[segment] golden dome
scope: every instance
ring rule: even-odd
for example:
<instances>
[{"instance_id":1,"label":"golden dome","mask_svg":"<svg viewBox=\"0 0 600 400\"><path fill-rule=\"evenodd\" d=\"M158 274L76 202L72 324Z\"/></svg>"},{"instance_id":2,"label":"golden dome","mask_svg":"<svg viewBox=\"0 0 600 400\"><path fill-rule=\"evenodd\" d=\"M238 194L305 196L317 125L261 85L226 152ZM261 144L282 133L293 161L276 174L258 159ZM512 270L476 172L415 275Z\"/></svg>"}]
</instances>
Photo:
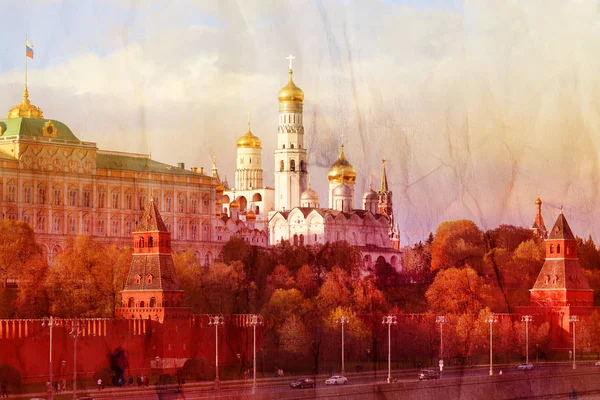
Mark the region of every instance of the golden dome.
<instances>
[{"instance_id":1,"label":"golden dome","mask_svg":"<svg viewBox=\"0 0 600 400\"><path fill-rule=\"evenodd\" d=\"M246 219L249 220L256 220L256 214L251 210L249 210L246 214Z\"/></svg>"},{"instance_id":2,"label":"golden dome","mask_svg":"<svg viewBox=\"0 0 600 400\"><path fill-rule=\"evenodd\" d=\"M9 111L8 118L17 118L21 117L28 118L36 118L40 119L44 118L43 113L39 108L29 102L29 94L26 86L23 93L23 98L22 102L14 107Z\"/></svg>"},{"instance_id":3,"label":"golden dome","mask_svg":"<svg viewBox=\"0 0 600 400\"><path fill-rule=\"evenodd\" d=\"M304 94L302 90L293 83L292 76L293 72L291 68L289 71L289 80L286 86L285 86L279 91L278 98L280 103L285 102L302 103L304 99Z\"/></svg>"},{"instance_id":4,"label":"golden dome","mask_svg":"<svg viewBox=\"0 0 600 400\"><path fill-rule=\"evenodd\" d=\"M236 208L240 208L240 207L239 203L235 200L233 200L230 204L230 206L229 204L230 209Z\"/></svg>"},{"instance_id":5,"label":"golden dome","mask_svg":"<svg viewBox=\"0 0 600 400\"><path fill-rule=\"evenodd\" d=\"M540 198L538 194L538 198L537 196L535 203L536 205L540 205L542 204L542 200Z\"/></svg>"},{"instance_id":6,"label":"golden dome","mask_svg":"<svg viewBox=\"0 0 600 400\"><path fill-rule=\"evenodd\" d=\"M337 160L333 163L328 172L328 178L329 182L342 183L342 181L345 183L350 183L354 184L356 180L356 172L354 168L348 161L345 157L343 144L339 155Z\"/></svg>"},{"instance_id":7,"label":"golden dome","mask_svg":"<svg viewBox=\"0 0 600 400\"><path fill-rule=\"evenodd\" d=\"M251 132L250 127L250 122L248 122L248 130L245 135L241 136L237 141L237 147L240 148L240 147L245 148L256 148L260 149L261 147L261 140Z\"/></svg>"},{"instance_id":8,"label":"golden dome","mask_svg":"<svg viewBox=\"0 0 600 400\"><path fill-rule=\"evenodd\" d=\"M216 193L219 194L223 194L223 193L225 189L223 185L221 184L219 184L215 189Z\"/></svg>"}]
</instances>

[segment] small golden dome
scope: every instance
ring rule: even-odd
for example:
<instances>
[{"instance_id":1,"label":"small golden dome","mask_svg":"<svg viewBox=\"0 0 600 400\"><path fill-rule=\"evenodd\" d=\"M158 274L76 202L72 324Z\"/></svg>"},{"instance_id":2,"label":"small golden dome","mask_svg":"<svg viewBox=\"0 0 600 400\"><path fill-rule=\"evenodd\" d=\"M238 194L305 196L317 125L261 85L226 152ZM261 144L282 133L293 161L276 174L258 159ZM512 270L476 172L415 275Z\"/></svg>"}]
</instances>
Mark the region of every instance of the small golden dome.
<instances>
[{"instance_id":1,"label":"small golden dome","mask_svg":"<svg viewBox=\"0 0 600 400\"><path fill-rule=\"evenodd\" d=\"M304 99L304 94L302 90L293 83L292 76L293 72L291 68L289 71L289 80L286 86L285 86L279 91L278 98L280 103L287 102L302 103Z\"/></svg>"},{"instance_id":2,"label":"small golden dome","mask_svg":"<svg viewBox=\"0 0 600 400\"><path fill-rule=\"evenodd\" d=\"M538 194L538 198L537 196L535 203L536 205L540 205L542 204L542 200L540 198Z\"/></svg>"},{"instance_id":3,"label":"small golden dome","mask_svg":"<svg viewBox=\"0 0 600 400\"><path fill-rule=\"evenodd\" d=\"M233 200L230 204L230 206L229 204L230 209L237 208L239 209L240 207L239 203L235 200Z\"/></svg>"},{"instance_id":4,"label":"small golden dome","mask_svg":"<svg viewBox=\"0 0 600 400\"><path fill-rule=\"evenodd\" d=\"M249 220L256 220L256 214L251 210L249 210L246 214L246 219Z\"/></svg>"},{"instance_id":5,"label":"small golden dome","mask_svg":"<svg viewBox=\"0 0 600 400\"><path fill-rule=\"evenodd\" d=\"M261 140L251 132L250 128L250 124L248 121L248 130L245 135L241 136L237 141L237 147L240 148L256 148L260 149L261 147Z\"/></svg>"},{"instance_id":6,"label":"small golden dome","mask_svg":"<svg viewBox=\"0 0 600 400\"><path fill-rule=\"evenodd\" d=\"M215 189L215 190L217 194L221 194L222 195L225 189L223 185L221 184L219 184Z\"/></svg>"},{"instance_id":7,"label":"small golden dome","mask_svg":"<svg viewBox=\"0 0 600 400\"><path fill-rule=\"evenodd\" d=\"M43 113L39 108L29 102L29 94L26 86L23 93L23 98L22 102L14 107L9 111L8 118L17 118L21 117L28 118L36 118L40 119L44 118Z\"/></svg>"},{"instance_id":8,"label":"small golden dome","mask_svg":"<svg viewBox=\"0 0 600 400\"><path fill-rule=\"evenodd\" d=\"M329 182L342 183L342 181L345 183L350 183L354 184L356 180L356 172L354 168L348 161L345 157L343 144L339 155L337 160L333 163L328 172L328 178Z\"/></svg>"}]
</instances>

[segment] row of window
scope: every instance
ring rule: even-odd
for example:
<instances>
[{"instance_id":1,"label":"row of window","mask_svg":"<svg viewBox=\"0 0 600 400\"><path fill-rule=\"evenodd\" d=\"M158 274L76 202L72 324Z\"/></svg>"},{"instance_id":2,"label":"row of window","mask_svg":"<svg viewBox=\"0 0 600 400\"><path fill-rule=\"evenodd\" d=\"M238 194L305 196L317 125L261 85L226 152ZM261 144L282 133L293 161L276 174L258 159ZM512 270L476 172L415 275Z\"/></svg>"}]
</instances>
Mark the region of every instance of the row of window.
<instances>
[{"instance_id":1,"label":"row of window","mask_svg":"<svg viewBox=\"0 0 600 400\"><path fill-rule=\"evenodd\" d=\"M91 217L84 217L82 223L82 229L81 233L88 235L94 234L103 236L107 233L106 228L106 223L104 219L96 219L96 230L94 231ZM75 235L79 233L78 226L79 216L69 216L67 219L67 234ZM53 217L52 222L51 233L59 234L63 234L63 216L58 214ZM47 232L47 217L44 215L39 215L36 220L36 225L35 230L38 232ZM110 232L111 236L121 236L120 227L120 220L114 219L110 223L111 230ZM190 240L199 240L199 230L197 224L193 223L189 226ZM134 230L135 224L133 220L125 220L124 225L125 230L124 235L129 237ZM186 228L184 224L178 224L177 238L180 240L186 240ZM208 225L203 225L203 240L209 240L210 236L209 234L210 230ZM26 213L21 220L33 226L32 216ZM8 220L17 220L16 214L8 213ZM172 232L172 227L171 223L166 223L167 230Z\"/></svg>"},{"instance_id":2,"label":"row of window","mask_svg":"<svg viewBox=\"0 0 600 400\"><path fill-rule=\"evenodd\" d=\"M79 189L73 188L68 190L66 202L67 206L80 206L89 208L93 207L92 192L89 190L83 190L81 201L79 205ZM189 210L186 210L186 198L182 196L177 198L177 212L182 213L186 212L195 213L200 213L200 201L195 198L190 199L189 204ZM63 205L63 190L60 188L55 188L53 192L53 205ZM28 204L33 204L32 189L29 185L23 188L23 203ZM8 192L7 201L13 203L17 202L17 189L15 185L8 185ZM47 200L46 186L38 188L37 204L47 204ZM124 208L134 210L134 194L126 193L124 197L125 201ZM97 196L97 208L106 208L106 192L100 191ZM120 193L112 193L111 204L112 208L116 209L120 209ZM168 212L173 212L173 198L169 196L165 198L165 206L163 211ZM139 209L143 211L148 198L144 195L141 195L138 199ZM210 204L208 197L203 198L203 204L206 210ZM159 204L159 199L154 199L155 203Z\"/></svg>"},{"instance_id":3,"label":"row of window","mask_svg":"<svg viewBox=\"0 0 600 400\"><path fill-rule=\"evenodd\" d=\"M565 253L566 255L570 255L572 251L573 245L565 245ZM554 254L554 244L550 244L549 247L549 252L550 254ZM561 245L559 244L557 244L556 249L556 254L561 254Z\"/></svg>"},{"instance_id":4,"label":"row of window","mask_svg":"<svg viewBox=\"0 0 600 400\"><path fill-rule=\"evenodd\" d=\"M143 308L145 307L154 308L158 307L158 303L156 297L151 297L148 303L142 300L139 303L138 307ZM174 299L169 300L168 298L165 298L161 307L181 307L181 300L179 299L176 300ZM136 308L136 303L135 298L130 297L127 304L128 308ZM136 283L140 283L137 280Z\"/></svg>"},{"instance_id":5,"label":"row of window","mask_svg":"<svg viewBox=\"0 0 600 400\"><path fill-rule=\"evenodd\" d=\"M294 172L296 171L296 163L294 159L293 158L290 162L289 167L289 171ZM300 171L305 172L306 172L306 164L304 160L303 160L301 161L300 162ZM284 160L280 160L280 172L286 171L285 170L285 165Z\"/></svg>"}]
</instances>

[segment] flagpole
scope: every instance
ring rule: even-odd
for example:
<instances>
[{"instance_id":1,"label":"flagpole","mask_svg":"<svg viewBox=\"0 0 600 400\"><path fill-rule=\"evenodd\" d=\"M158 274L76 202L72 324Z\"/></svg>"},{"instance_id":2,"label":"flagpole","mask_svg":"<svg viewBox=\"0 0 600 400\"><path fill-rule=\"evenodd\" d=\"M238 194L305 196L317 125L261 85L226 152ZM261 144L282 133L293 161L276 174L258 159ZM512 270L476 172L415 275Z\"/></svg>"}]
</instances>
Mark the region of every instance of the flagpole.
<instances>
[{"instance_id":1,"label":"flagpole","mask_svg":"<svg viewBox=\"0 0 600 400\"><path fill-rule=\"evenodd\" d=\"M27 50L25 53L25 90L27 87ZM27 48L27 44L28 38L26 33L26 35L26 46Z\"/></svg>"}]
</instances>

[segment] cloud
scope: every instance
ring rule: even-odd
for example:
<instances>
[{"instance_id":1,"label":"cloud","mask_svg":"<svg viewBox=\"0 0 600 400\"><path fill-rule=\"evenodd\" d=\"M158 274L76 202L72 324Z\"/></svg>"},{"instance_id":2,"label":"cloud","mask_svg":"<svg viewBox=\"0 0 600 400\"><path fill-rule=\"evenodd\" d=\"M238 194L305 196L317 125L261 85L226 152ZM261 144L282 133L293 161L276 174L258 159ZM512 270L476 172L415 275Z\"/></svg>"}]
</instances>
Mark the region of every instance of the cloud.
<instances>
[{"instance_id":1,"label":"cloud","mask_svg":"<svg viewBox=\"0 0 600 400\"><path fill-rule=\"evenodd\" d=\"M381 158L389 159L388 176L394 195L396 217L402 231L428 233L445 219L470 218L487 230L501 223L532 224L535 198L538 189L544 201L546 219L550 224L562 203L575 233L600 235L592 222L598 218L598 135L600 128L600 91L596 74L600 66L600 26L597 2L518 2L466 0L460 8L413 7L379 2L180 2L168 7L130 4L126 12L133 13L102 34L115 37L93 48L30 69L31 98L46 114L66 122L82 139L96 141L101 148L151 152L156 160L208 166L215 154L223 174L233 181L235 140L245 132L246 112L251 110L253 131L263 140L263 166L267 183L272 184L277 123L277 92L287 81L287 53L295 54L294 81L305 91L305 126L312 184L325 200L326 169L336 159L342 139L346 144L346 155L358 170L357 193L379 184ZM0 105L8 110L20 97L22 72L15 70L0 73L0 88L6 94ZM401 240L413 241L421 236L406 233ZM69 40L87 40L84 34Z\"/></svg>"}]
</instances>

